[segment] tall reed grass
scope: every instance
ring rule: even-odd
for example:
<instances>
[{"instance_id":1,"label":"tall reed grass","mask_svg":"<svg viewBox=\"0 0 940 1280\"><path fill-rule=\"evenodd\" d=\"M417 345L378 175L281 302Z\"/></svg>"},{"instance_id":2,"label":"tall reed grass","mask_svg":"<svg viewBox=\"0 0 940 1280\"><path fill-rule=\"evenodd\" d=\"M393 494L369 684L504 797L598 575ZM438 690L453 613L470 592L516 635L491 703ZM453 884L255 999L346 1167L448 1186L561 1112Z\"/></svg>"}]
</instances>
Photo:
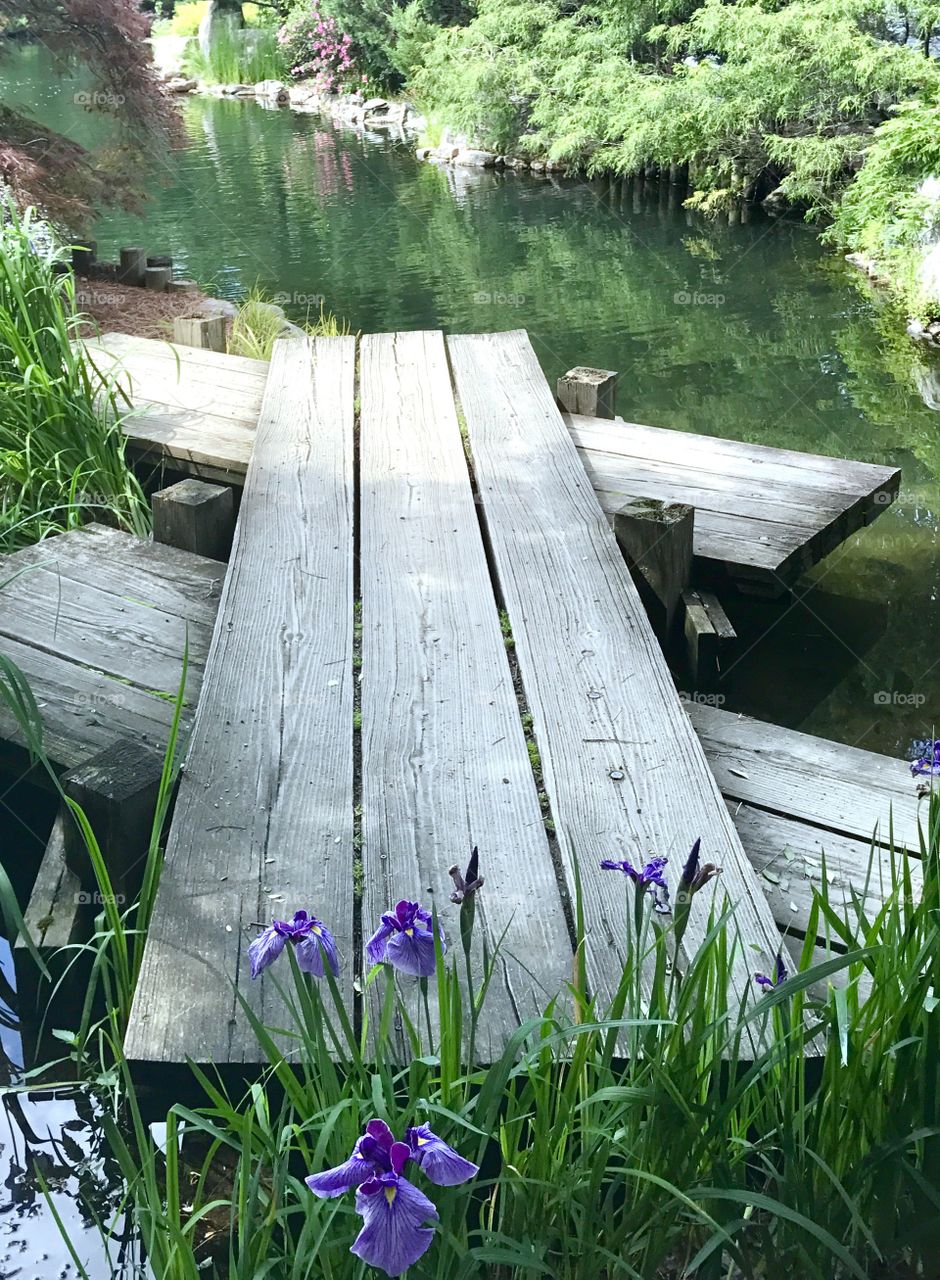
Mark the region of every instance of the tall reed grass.
<instances>
[{"instance_id":1,"label":"tall reed grass","mask_svg":"<svg viewBox=\"0 0 940 1280\"><path fill-rule=\"evenodd\" d=\"M149 512L141 488L127 465L121 419L127 408L112 376L100 371L75 345L81 321L76 302L73 277L65 267L65 252L29 210L21 215L0 199L0 553L13 550L55 532L75 527L90 518L102 519L142 535L149 529Z\"/></svg>"},{"instance_id":2,"label":"tall reed grass","mask_svg":"<svg viewBox=\"0 0 940 1280\"><path fill-rule=\"evenodd\" d=\"M245 29L221 22L216 25L208 53L203 53L197 42L193 41L184 55L184 68L186 73L208 84L252 84L271 79L286 79L289 70L273 26Z\"/></svg>"},{"instance_id":3,"label":"tall reed grass","mask_svg":"<svg viewBox=\"0 0 940 1280\"><path fill-rule=\"evenodd\" d=\"M209 1067L191 1067L203 1102L168 1109L165 1143L154 1142L120 1048L120 1022L114 1017L103 1036L121 1077L104 1123L153 1272L161 1280L196 1280L200 1277L360 1280L371 1272L348 1251L359 1224L351 1198L315 1200L302 1178L346 1159L369 1118L382 1117L396 1133L423 1121L481 1168L473 1182L433 1192L440 1218L433 1247L408 1274L426 1280L651 1280L682 1276L729 1280L937 1277L940 1271L940 805L935 797L922 847L923 892L916 901L904 853L881 906L835 906L825 885L817 894L810 933L833 938L829 954L815 961L811 938L781 984L750 1005L729 988L734 912L711 918L706 940L684 975L673 970L674 928L638 920L628 894L624 917L626 963L620 990L609 1008L598 1008L576 986L516 1030L499 1061L481 1068L463 1057L469 1031L486 1013L486 985L467 991L459 942L429 984L439 1015L435 1036L410 1020L401 978L379 966L365 977L381 998L363 1001L358 1028L330 975L318 983L300 973L293 955L264 980L278 982L288 1011L287 1033L264 1027L243 1002L268 1067L242 1095L229 1093ZM398 1066L383 1053L392 1019L404 1026L411 1055Z\"/></svg>"},{"instance_id":4,"label":"tall reed grass","mask_svg":"<svg viewBox=\"0 0 940 1280\"><path fill-rule=\"evenodd\" d=\"M263 360L270 360L274 343L283 331L283 316L267 292L259 286L254 286L239 305L228 341L228 353ZM349 333L349 326L327 310L321 301L319 314L311 318L309 313L300 327L310 336L341 336Z\"/></svg>"}]
</instances>

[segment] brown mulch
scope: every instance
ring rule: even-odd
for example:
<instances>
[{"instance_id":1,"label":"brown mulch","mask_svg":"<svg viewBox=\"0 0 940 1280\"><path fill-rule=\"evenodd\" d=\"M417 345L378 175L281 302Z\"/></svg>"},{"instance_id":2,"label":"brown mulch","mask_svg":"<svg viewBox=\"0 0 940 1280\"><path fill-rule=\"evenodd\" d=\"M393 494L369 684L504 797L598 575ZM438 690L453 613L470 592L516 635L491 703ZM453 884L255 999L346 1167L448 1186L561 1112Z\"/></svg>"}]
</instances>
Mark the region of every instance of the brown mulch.
<instances>
[{"instance_id":1,"label":"brown mulch","mask_svg":"<svg viewBox=\"0 0 940 1280\"><path fill-rule=\"evenodd\" d=\"M172 337L172 322L174 318L200 316L211 313L206 309L207 295L197 288L171 293L164 293L128 285L117 279L117 267L107 264L95 265L90 275L75 275L77 306L89 319L82 327L83 336L114 331L147 338L162 339Z\"/></svg>"}]
</instances>

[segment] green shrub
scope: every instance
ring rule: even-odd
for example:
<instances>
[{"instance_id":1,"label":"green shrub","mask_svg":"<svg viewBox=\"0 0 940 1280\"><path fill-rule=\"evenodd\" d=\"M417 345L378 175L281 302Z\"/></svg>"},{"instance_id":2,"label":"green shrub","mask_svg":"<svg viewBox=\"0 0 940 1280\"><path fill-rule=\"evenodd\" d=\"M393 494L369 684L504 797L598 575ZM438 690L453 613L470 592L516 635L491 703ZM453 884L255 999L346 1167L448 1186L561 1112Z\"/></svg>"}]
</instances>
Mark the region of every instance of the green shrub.
<instances>
[{"instance_id":1,"label":"green shrub","mask_svg":"<svg viewBox=\"0 0 940 1280\"><path fill-rule=\"evenodd\" d=\"M127 410L111 376L100 371L75 345L81 321L76 304L73 277L64 265L68 255L29 210L21 218L9 204L0 206L0 277L0 550L7 551L92 519L105 520L143 535L149 530L149 510L139 485L126 463L121 414Z\"/></svg>"}]
</instances>

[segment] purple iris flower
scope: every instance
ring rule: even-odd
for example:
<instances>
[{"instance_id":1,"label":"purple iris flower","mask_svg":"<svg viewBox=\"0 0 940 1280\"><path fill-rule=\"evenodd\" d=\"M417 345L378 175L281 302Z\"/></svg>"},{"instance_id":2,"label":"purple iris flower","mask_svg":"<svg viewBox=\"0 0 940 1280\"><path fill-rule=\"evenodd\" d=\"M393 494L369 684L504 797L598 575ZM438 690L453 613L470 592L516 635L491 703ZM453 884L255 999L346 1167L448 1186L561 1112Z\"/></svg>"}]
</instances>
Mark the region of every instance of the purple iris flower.
<instances>
[{"instance_id":1,"label":"purple iris flower","mask_svg":"<svg viewBox=\"0 0 940 1280\"><path fill-rule=\"evenodd\" d=\"M432 916L417 903L402 900L393 911L384 913L379 926L366 945L366 955L370 964L388 963L401 972L420 977L430 977L435 971L435 951ZM446 950L443 931L438 924L438 932L442 953Z\"/></svg>"},{"instance_id":2,"label":"purple iris flower","mask_svg":"<svg viewBox=\"0 0 940 1280\"><path fill-rule=\"evenodd\" d=\"M402 1174L409 1160L415 1162L433 1183L444 1186L458 1185L476 1175L478 1167L462 1157L424 1125L408 1129L405 1142L397 1142L385 1121L371 1120L350 1157L344 1164L305 1179L309 1188L320 1198L334 1198L356 1188L356 1210L363 1219L363 1227L350 1249L357 1257L393 1277L401 1275L428 1251L435 1232L422 1224L438 1217L434 1204Z\"/></svg>"},{"instance_id":3,"label":"purple iris flower","mask_svg":"<svg viewBox=\"0 0 940 1280\"><path fill-rule=\"evenodd\" d=\"M721 869L714 864L708 863L703 865L700 861L701 838L695 840L680 877L679 894L679 902L689 900L711 880L720 874Z\"/></svg>"},{"instance_id":4,"label":"purple iris flower","mask_svg":"<svg viewBox=\"0 0 940 1280\"><path fill-rule=\"evenodd\" d=\"M248 951L252 979L257 978L282 952L289 939L294 945L299 970L319 977L324 976L324 955L334 976L340 973L340 965L335 939L321 921L299 909L291 922L275 920L250 944Z\"/></svg>"},{"instance_id":5,"label":"purple iris flower","mask_svg":"<svg viewBox=\"0 0 940 1280\"><path fill-rule=\"evenodd\" d=\"M782 953L778 952L776 957L774 978L759 973L754 975L755 981L766 991L771 991L781 986L788 976L786 968L783 960Z\"/></svg>"},{"instance_id":6,"label":"purple iris flower","mask_svg":"<svg viewBox=\"0 0 940 1280\"><path fill-rule=\"evenodd\" d=\"M670 913L669 898L669 889L664 877L664 869L668 861L667 857L656 857L647 862L641 869L637 869L628 859L618 860L605 859L600 862L601 869L621 871L624 875L633 880L640 892L648 892L653 899L654 910L662 915Z\"/></svg>"},{"instance_id":7,"label":"purple iris flower","mask_svg":"<svg viewBox=\"0 0 940 1280\"><path fill-rule=\"evenodd\" d=\"M911 765L911 771L913 776L940 776L940 740L926 742L926 749Z\"/></svg>"}]
</instances>

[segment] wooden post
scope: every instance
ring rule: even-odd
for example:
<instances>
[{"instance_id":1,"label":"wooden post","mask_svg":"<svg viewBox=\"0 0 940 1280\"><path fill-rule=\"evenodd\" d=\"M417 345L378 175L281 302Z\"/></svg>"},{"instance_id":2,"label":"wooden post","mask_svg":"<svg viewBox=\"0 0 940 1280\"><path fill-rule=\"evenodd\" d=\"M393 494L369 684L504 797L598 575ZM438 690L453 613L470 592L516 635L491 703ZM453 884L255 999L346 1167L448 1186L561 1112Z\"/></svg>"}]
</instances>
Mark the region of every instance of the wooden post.
<instances>
[{"instance_id":1,"label":"wooden post","mask_svg":"<svg viewBox=\"0 0 940 1280\"><path fill-rule=\"evenodd\" d=\"M125 247L120 250L119 278L122 282L132 286L143 286L147 262L146 250L141 247Z\"/></svg>"},{"instance_id":2,"label":"wooden post","mask_svg":"<svg viewBox=\"0 0 940 1280\"><path fill-rule=\"evenodd\" d=\"M171 255L167 254L159 254L157 255L148 255L146 262L147 267L162 267L173 268L173 259Z\"/></svg>"},{"instance_id":3,"label":"wooden post","mask_svg":"<svg viewBox=\"0 0 940 1280\"><path fill-rule=\"evenodd\" d=\"M616 386L619 375L614 371L582 367L576 367L557 380L556 399L564 411L591 417L613 418Z\"/></svg>"},{"instance_id":4,"label":"wooden post","mask_svg":"<svg viewBox=\"0 0 940 1280\"><path fill-rule=\"evenodd\" d=\"M668 642L679 602L691 579L693 552L694 508L685 504L664 502L656 499L628 498L609 518L620 548L632 572L656 633L663 646Z\"/></svg>"},{"instance_id":5,"label":"wooden post","mask_svg":"<svg viewBox=\"0 0 940 1280\"><path fill-rule=\"evenodd\" d=\"M153 750L136 740L128 739L116 742L96 756L62 776L64 794L82 807L98 842L120 907L127 906L126 899L136 891L142 875L162 773L163 761ZM99 892L84 839L76 820L71 815L65 824L64 841L65 864L78 879L82 891L97 896Z\"/></svg>"},{"instance_id":6,"label":"wooden post","mask_svg":"<svg viewBox=\"0 0 940 1280\"><path fill-rule=\"evenodd\" d=\"M152 495L153 540L212 559L225 560L230 552L235 522L233 490L229 487L187 478Z\"/></svg>"},{"instance_id":7,"label":"wooden post","mask_svg":"<svg viewBox=\"0 0 940 1280\"><path fill-rule=\"evenodd\" d=\"M88 240L85 245L73 247L72 252L72 263L73 271L84 275L97 260L97 242Z\"/></svg>"},{"instance_id":8,"label":"wooden post","mask_svg":"<svg viewBox=\"0 0 940 1280\"><path fill-rule=\"evenodd\" d=\"M180 293L198 289L198 285L196 281L190 279L178 278L174 278L168 286L168 291L172 293Z\"/></svg>"},{"instance_id":9,"label":"wooden post","mask_svg":"<svg viewBox=\"0 0 940 1280\"><path fill-rule=\"evenodd\" d=\"M686 659L693 686L697 688L707 688L716 684L720 671L722 654L737 637L734 628L714 593L688 589L681 594L685 612L683 623Z\"/></svg>"},{"instance_id":10,"label":"wooden post","mask_svg":"<svg viewBox=\"0 0 940 1280\"><path fill-rule=\"evenodd\" d=\"M224 316L214 316L209 318L193 317L178 317L173 320L173 341L183 345L225 353L226 349L226 321Z\"/></svg>"},{"instance_id":11,"label":"wooden post","mask_svg":"<svg viewBox=\"0 0 940 1280\"><path fill-rule=\"evenodd\" d=\"M27 1061L35 1058L37 1046L28 1039L40 1022L33 1014L46 1015L48 1026L60 1025L56 1017L58 1011L69 1012L74 991L80 990L87 979L90 957L87 964L72 952L63 952L63 948L81 940L83 918L88 914L86 903L93 896L82 891L78 877L66 866L64 845L66 824L71 821L62 808L56 818L23 917L25 931L49 970L52 984L42 988L40 971L23 935L18 935L13 950L21 1028ZM55 989L51 1010L47 1004Z\"/></svg>"},{"instance_id":12,"label":"wooden post","mask_svg":"<svg viewBox=\"0 0 940 1280\"><path fill-rule=\"evenodd\" d=\"M157 291L165 291L172 279L172 268L162 267L149 267L145 268L144 283L145 288Z\"/></svg>"}]
</instances>

